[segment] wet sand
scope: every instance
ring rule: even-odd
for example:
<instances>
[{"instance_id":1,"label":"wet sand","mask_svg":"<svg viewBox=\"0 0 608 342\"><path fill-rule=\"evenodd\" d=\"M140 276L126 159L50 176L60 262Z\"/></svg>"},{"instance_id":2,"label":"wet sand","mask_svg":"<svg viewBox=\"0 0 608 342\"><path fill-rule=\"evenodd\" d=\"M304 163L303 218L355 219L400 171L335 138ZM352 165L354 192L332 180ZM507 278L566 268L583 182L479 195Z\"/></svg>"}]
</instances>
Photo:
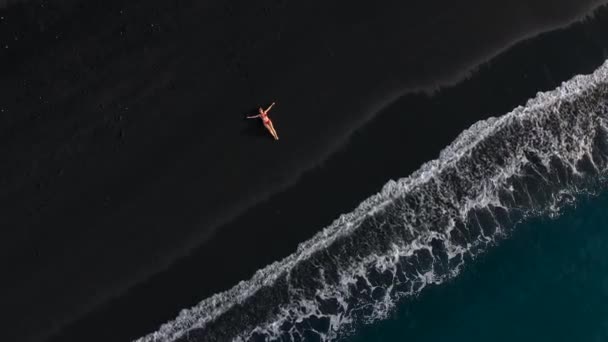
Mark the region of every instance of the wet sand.
<instances>
[{"instance_id":1,"label":"wet sand","mask_svg":"<svg viewBox=\"0 0 608 342\"><path fill-rule=\"evenodd\" d=\"M2 269L5 273L2 316L7 340L41 340L71 322L77 322L54 339L125 340L148 332L184 308L251 275L255 270L290 253L302 241L379 188L389 178L403 177L433 157L463 129L482 117L501 114L510 107L496 109L494 101L476 115L453 114L446 123L443 111L423 114L430 101L420 94L392 102L407 92L454 84L479 64L522 39L570 22L596 2L552 2L551 8L541 1L504 4L468 2L408 6L396 1L379 8L276 1L222 3L134 1L71 1L52 5L34 0L0 10L0 39L6 47L1 51L0 152L7 160L0 179ZM277 105L271 114L281 140L274 142L258 122L244 120L244 115L276 99ZM408 146L393 146L392 136L408 136ZM382 121L384 117L396 117L401 114L402 122ZM503 99L504 88L494 97ZM476 86L483 90L490 80ZM355 130L351 143L344 145Z\"/></svg>"}]
</instances>

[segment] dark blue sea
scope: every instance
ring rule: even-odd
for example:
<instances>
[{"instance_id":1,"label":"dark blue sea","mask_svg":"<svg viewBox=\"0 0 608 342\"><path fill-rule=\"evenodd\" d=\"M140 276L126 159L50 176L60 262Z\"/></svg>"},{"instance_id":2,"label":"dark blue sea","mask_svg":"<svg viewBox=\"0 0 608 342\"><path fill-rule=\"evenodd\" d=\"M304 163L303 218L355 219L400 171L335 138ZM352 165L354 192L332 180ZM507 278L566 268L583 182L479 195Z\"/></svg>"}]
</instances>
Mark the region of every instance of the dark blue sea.
<instances>
[{"instance_id":1,"label":"dark blue sea","mask_svg":"<svg viewBox=\"0 0 608 342\"><path fill-rule=\"evenodd\" d=\"M608 192L598 197L583 198L574 207L568 208L558 219L538 218L521 225L510 237L466 267L458 278L441 285L430 287L419 296L402 304L389 319L362 329L358 335L352 338L351 342L392 341L415 341L419 342L458 341L608 341Z\"/></svg>"}]
</instances>

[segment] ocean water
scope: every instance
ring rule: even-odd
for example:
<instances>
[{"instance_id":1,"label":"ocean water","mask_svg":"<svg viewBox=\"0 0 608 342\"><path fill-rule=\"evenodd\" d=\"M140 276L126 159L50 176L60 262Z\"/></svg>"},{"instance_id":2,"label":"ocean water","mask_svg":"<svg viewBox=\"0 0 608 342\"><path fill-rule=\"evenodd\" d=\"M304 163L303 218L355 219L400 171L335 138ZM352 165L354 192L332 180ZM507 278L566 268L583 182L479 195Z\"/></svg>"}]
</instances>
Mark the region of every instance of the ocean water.
<instances>
[{"instance_id":1,"label":"ocean water","mask_svg":"<svg viewBox=\"0 0 608 342\"><path fill-rule=\"evenodd\" d=\"M415 341L419 342L450 341L608 341L608 192L598 197L587 197L579 200L575 207L567 208L558 219L539 218L524 223L507 239L465 267L460 275L452 280L435 287L430 287L419 296L402 303L390 318L362 329L348 341L355 342L390 341Z\"/></svg>"},{"instance_id":2,"label":"ocean water","mask_svg":"<svg viewBox=\"0 0 608 342\"><path fill-rule=\"evenodd\" d=\"M402 322L417 302L424 318L424 307L435 315L427 329L440 331L442 302L425 305L425 301L453 288L453 282L467 280L461 274L476 274L475 268L493 255L485 251L500 253L501 247L519 240L514 236L534 229L524 229L528 225L552 225L538 219L559 217L560 211L576 203L576 199L605 188L604 180L608 166L608 64L604 64L591 75L574 77L555 90L538 94L525 105L501 116L476 123L442 151L438 159L428 162L412 175L386 184L380 192L369 198L353 211L341 216L311 239L301 244L295 253L258 271L252 278L202 301L191 309L183 310L177 318L138 341L262 341L275 340L298 341L326 341L352 336L357 331L362 331L358 338L379 336L376 325L388 324L382 332L400 334L402 330L390 328L408 326ZM527 309L519 307L511 316ZM416 320L407 320L414 328ZM453 324L454 329L464 325Z\"/></svg>"}]
</instances>

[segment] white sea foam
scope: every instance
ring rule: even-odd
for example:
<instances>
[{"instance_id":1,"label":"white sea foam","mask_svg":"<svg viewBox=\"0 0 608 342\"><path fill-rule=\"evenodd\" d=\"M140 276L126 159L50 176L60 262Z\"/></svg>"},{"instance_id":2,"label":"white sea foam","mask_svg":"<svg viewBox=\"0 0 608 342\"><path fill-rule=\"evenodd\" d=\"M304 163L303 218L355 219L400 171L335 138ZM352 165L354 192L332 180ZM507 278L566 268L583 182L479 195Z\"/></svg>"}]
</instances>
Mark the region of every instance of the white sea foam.
<instances>
[{"instance_id":1,"label":"white sea foam","mask_svg":"<svg viewBox=\"0 0 608 342\"><path fill-rule=\"evenodd\" d=\"M349 331L355 324L371 322L386 317L401 298L414 295L430 284L438 284L458 274L465 262L492 244L525 216L555 212L577 192L588 188L588 182L604 176L608 162L608 61L591 75L577 76L553 91L542 93L506 115L481 121L460 134L456 140L441 152L439 158L425 164L409 177L387 183L378 194L371 196L350 213L341 216L311 239L299 245L295 253L258 271L250 280L241 282L230 290L216 294L190 309L183 310L176 319L161 326L159 330L136 341L173 341L191 335L193 340L301 340L312 334L323 340L332 340Z\"/></svg>"}]
</instances>

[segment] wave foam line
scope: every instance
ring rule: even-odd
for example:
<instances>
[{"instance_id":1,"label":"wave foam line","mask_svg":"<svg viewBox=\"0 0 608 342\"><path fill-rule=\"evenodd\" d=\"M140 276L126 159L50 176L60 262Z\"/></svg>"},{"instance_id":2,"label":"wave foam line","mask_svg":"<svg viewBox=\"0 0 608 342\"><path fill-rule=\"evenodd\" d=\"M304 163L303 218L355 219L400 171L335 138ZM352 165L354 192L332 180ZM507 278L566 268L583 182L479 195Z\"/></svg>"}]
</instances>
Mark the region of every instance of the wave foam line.
<instances>
[{"instance_id":1,"label":"wave foam line","mask_svg":"<svg viewBox=\"0 0 608 342\"><path fill-rule=\"evenodd\" d=\"M256 272L250 280L242 281L231 289L207 298L191 309L182 310L177 318L161 326L159 330L136 340L140 342L252 340L332 340L349 333L358 323L368 323L386 317L401 298L417 294L429 284L438 284L458 274L463 265L507 234L517 222L532 215L555 214L578 193L593 189L606 173L608 161L608 60L591 75L577 76L552 91L542 93L505 115L480 121L463 132L434 160L426 163L409 177L387 182L380 192L363 201L352 213L344 214L309 240L299 245L295 253Z\"/></svg>"}]
</instances>

